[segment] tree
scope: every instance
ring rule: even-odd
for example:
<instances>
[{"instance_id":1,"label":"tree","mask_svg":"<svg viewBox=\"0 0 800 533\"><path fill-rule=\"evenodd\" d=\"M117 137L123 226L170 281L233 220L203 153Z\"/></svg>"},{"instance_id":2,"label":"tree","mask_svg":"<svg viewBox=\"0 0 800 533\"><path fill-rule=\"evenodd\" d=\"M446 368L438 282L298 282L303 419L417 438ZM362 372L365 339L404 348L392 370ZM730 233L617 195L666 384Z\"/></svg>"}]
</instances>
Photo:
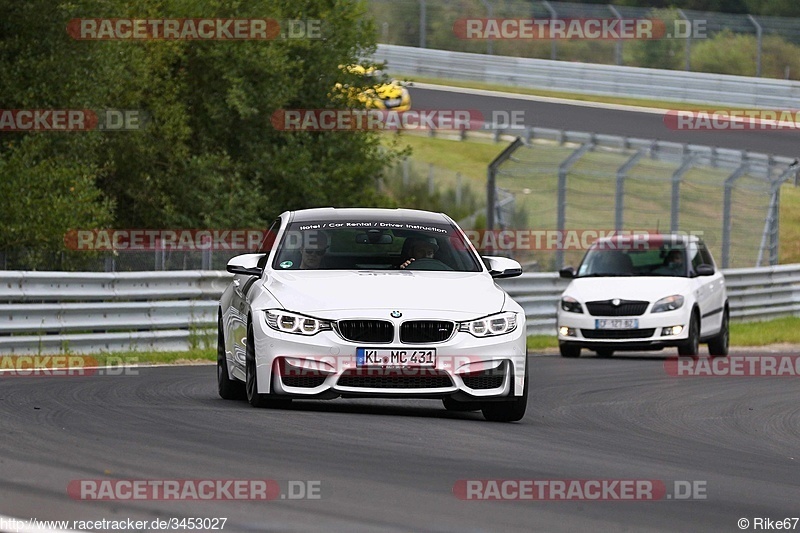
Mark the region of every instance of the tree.
<instances>
[{"instance_id":1,"label":"tree","mask_svg":"<svg viewBox=\"0 0 800 533\"><path fill-rule=\"evenodd\" d=\"M300 133L277 131L269 119L279 109L332 107L329 91L342 75L339 65L355 63L373 50L375 33L361 2L325 0L246 2L234 0L80 0L69 3L32 0L24 2L0 2L0 96L0 109L69 109L130 109L149 117L140 131L64 133L7 133L0 145L0 172L15 172L15 187L29 187L30 197L45 198L44 190L49 188L50 201L28 203L28 218L46 217L61 200L81 203L69 217L60 217L45 240L0 239L0 249L16 246L55 246L65 230L110 223L121 228L221 228L266 226L281 210L324 205L373 205L387 202L376 193L376 181L396 155L394 147L383 149L375 132ZM322 21L322 38L279 38L269 41L92 41L71 39L65 28L72 18L261 18ZM73 180L81 195L51 184L35 167L44 161L52 179ZM3 196L3 212L22 214L10 208L11 196ZM3 225L24 224L24 218L7 219Z\"/></svg>"}]
</instances>

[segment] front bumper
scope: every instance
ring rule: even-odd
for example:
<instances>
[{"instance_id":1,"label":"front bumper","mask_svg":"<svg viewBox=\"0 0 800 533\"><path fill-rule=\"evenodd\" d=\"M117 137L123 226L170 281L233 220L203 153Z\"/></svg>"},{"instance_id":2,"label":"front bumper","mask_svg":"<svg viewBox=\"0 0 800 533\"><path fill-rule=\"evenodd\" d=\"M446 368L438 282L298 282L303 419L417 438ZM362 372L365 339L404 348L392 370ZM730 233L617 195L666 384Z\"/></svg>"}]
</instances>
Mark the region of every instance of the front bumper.
<instances>
[{"instance_id":1,"label":"front bumper","mask_svg":"<svg viewBox=\"0 0 800 533\"><path fill-rule=\"evenodd\" d=\"M260 392L299 398L372 397L393 397L438 398L450 396L463 401L505 399L509 396L521 396L523 392L526 360L526 345L524 316L512 333L486 338L477 338L468 333L456 331L447 341L420 345L395 342L387 344L358 343L345 340L333 331L322 331L312 337L278 332L269 327L260 312L254 322L255 354ZM357 366L357 348L389 350L415 350L431 348L436 350L435 364L429 367Z\"/></svg>"},{"instance_id":2,"label":"front bumper","mask_svg":"<svg viewBox=\"0 0 800 533\"><path fill-rule=\"evenodd\" d=\"M680 309L652 314L648 312L642 315L626 317L594 316L587 313L572 313L559 309L557 316L557 328L559 344L574 346L595 350L600 349L625 350L658 350L668 347L676 347L686 342L689 334L688 327L691 314L686 305ZM597 329L597 319L637 319L638 327L634 329ZM677 325L682 329L679 334L664 334ZM564 334L563 328L569 328L571 334Z\"/></svg>"}]
</instances>

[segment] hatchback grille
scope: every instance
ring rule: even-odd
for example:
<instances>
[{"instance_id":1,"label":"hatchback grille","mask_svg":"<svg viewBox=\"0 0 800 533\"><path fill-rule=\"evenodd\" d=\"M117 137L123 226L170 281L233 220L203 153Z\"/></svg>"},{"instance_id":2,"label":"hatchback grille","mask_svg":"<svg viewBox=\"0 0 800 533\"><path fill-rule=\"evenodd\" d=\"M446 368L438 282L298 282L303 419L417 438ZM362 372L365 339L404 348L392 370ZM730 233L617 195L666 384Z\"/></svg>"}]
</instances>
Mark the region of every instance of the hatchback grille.
<instances>
[{"instance_id":1,"label":"hatchback grille","mask_svg":"<svg viewBox=\"0 0 800 533\"><path fill-rule=\"evenodd\" d=\"M587 302L586 305L590 315L597 316L638 316L643 315L650 302L644 301L620 300L620 304L615 306L610 299L606 301L601 301Z\"/></svg>"},{"instance_id":2,"label":"hatchback grille","mask_svg":"<svg viewBox=\"0 0 800 533\"><path fill-rule=\"evenodd\" d=\"M394 328L392 322L377 320L341 320L336 323L341 336L347 340L354 342L377 343L389 343L393 341L394 335Z\"/></svg>"},{"instance_id":3,"label":"hatchback grille","mask_svg":"<svg viewBox=\"0 0 800 533\"><path fill-rule=\"evenodd\" d=\"M450 338L454 329L454 323L446 321L422 320L418 321L408 321L403 323L400 328L400 341L406 343L433 343L442 342Z\"/></svg>"},{"instance_id":4,"label":"hatchback grille","mask_svg":"<svg viewBox=\"0 0 800 533\"><path fill-rule=\"evenodd\" d=\"M392 369L375 368L371 369L353 369L345 371L339 379L337 384L342 387L365 388L406 389L439 388L452 387L452 381L446 373L433 369Z\"/></svg>"},{"instance_id":5,"label":"hatchback grille","mask_svg":"<svg viewBox=\"0 0 800 533\"><path fill-rule=\"evenodd\" d=\"M655 328L645 328L647 329L605 330L581 329L581 332L584 337L588 339L624 339L647 338L652 337L655 331Z\"/></svg>"}]
</instances>

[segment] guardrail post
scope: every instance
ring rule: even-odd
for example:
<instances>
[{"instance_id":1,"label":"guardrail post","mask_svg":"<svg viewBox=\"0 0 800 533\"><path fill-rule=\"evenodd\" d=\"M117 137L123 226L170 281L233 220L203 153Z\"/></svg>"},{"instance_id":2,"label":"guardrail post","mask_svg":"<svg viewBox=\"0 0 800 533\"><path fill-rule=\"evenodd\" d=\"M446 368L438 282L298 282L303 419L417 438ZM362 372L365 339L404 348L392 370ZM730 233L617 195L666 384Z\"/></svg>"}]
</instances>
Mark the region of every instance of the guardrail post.
<instances>
[{"instance_id":1,"label":"guardrail post","mask_svg":"<svg viewBox=\"0 0 800 533\"><path fill-rule=\"evenodd\" d=\"M562 236L565 230L566 206L566 184L568 173L572 166L586 153L594 148L594 143L587 143L582 145L571 154L559 165L558 174L557 199L557 229ZM564 260L564 250L560 248L556 250L556 269L562 269Z\"/></svg>"},{"instance_id":2,"label":"guardrail post","mask_svg":"<svg viewBox=\"0 0 800 533\"><path fill-rule=\"evenodd\" d=\"M680 197L679 195L680 189L680 185L683 177L691 168L694 164L695 160L695 156L691 154L684 156L684 160L680 167L673 173L672 178L671 211L670 231L674 233L678 231L679 227Z\"/></svg>"},{"instance_id":3,"label":"guardrail post","mask_svg":"<svg viewBox=\"0 0 800 533\"><path fill-rule=\"evenodd\" d=\"M722 260L723 268L728 268L730 261L730 243L731 221L731 213L732 191L735 181L747 172L749 167L749 162L744 160L740 166L725 180L724 185L723 216L722 239Z\"/></svg>"},{"instance_id":4,"label":"guardrail post","mask_svg":"<svg viewBox=\"0 0 800 533\"><path fill-rule=\"evenodd\" d=\"M628 172L644 155L644 150L639 150L628 159L618 170L616 176L615 203L615 231L620 232L623 226L624 196L624 180Z\"/></svg>"}]
</instances>

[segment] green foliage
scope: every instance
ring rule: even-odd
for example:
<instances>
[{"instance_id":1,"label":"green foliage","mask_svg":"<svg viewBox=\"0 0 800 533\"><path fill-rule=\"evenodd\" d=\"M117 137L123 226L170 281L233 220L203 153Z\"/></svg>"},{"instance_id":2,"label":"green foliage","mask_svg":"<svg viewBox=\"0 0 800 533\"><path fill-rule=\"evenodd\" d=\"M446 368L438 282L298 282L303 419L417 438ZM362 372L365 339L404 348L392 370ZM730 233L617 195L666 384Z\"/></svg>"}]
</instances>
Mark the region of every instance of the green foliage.
<instances>
[{"instance_id":1,"label":"green foliage","mask_svg":"<svg viewBox=\"0 0 800 533\"><path fill-rule=\"evenodd\" d=\"M630 61L626 61L626 64L650 68L671 69L681 69L684 63L685 40L681 39L669 38L647 40L638 40L625 44L625 53L630 55ZM681 20L676 9L655 9L650 12L649 17L663 22L666 28L673 28L675 20Z\"/></svg>"},{"instance_id":2,"label":"green foliage","mask_svg":"<svg viewBox=\"0 0 800 533\"><path fill-rule=\"evenodd\" d=\"M2 193L0 251L15 246L34 246L46 255L59 252L65 229L111 225L124 228L206 228L264 227L282 210L325 205L373 205L381 202L375 187L385 165L397 157L392 150L382 151L377 134L360 132L302 133L277 131L269 119L279 109L313 109L331 107L329 92L342 76L339 65L356 63L373 48L375 28L366 18L362 2L324 0L253 2L230 0L84 0L56 3L46 0L0 3L0 92L4 109L133 109L148 117L144 129L129 132L13 133L0 146L0 170ZM322 39L278 39L270 41L85 41L71 39L66 30L69 20L82 17L137 18L258 18L323 20Z\"/></svg>"},{"instance_id":3,"label":"green foliage","mask_svg":"<svg viewBox=\"0 0 800 533\"><path fill-rule=\"evenodd\" d=\"M754 76L756 72L757 42L755 35L735 34L729 31L723 31L706 40L698 41L692 48L692 69L698 71L749 76ZM800 48L775 35L769 35L763 38L762 49L762 76L778 78L783 78L788 67L790 79L800 79Z\"/></svg>"}]
</instances>

